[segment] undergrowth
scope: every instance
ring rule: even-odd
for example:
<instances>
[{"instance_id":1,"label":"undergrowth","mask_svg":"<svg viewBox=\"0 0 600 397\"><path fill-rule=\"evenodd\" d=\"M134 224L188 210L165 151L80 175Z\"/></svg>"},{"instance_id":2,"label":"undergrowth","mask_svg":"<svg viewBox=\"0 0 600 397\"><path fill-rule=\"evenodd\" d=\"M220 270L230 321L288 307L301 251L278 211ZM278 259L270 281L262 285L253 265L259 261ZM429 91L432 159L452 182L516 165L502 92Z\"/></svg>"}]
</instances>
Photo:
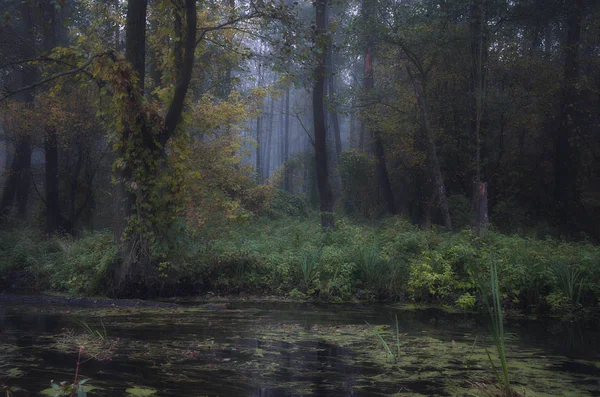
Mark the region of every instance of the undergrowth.
<instances>
[{"instance_id":1,"label":"undergrowth","mask_svg":"<svg viewBox=\"0 0 600 397\"><path fill-rule=\"evenodd\" d=\"M263 218L241 225L222 226L219 230L210 229L210 238L198 230L190 242L174 251L164 260L157 264L157 291L164 296L198 294L210 292L217 294L274 294L285 297L292 292L294 296L331 301L366 300L399 300L430 304L455 305L465 310L484 306L476 300L478 281L489 278L489 268L486 264L493 257L497 264L502 303L507 309L570 313L597 306L600 295L600 248L590 243L569 243L552 239L540 239L505 235L491 231L483 238L475 237L469 230L453 234L430 230L423 230L398 217L371 224L357 224L341 217L336 223L336 231L323 232L316 218L282 216L275 218ZM0 245L0 287L9 288L15 279L14 274L28 274L22 278L40 290L65 291L74 294L106 294L111 266L118 259L111 234L106 232L89 233L76 240L60 238L43 238L27 231L4 233Z\"/></svg>"}]
</instances>

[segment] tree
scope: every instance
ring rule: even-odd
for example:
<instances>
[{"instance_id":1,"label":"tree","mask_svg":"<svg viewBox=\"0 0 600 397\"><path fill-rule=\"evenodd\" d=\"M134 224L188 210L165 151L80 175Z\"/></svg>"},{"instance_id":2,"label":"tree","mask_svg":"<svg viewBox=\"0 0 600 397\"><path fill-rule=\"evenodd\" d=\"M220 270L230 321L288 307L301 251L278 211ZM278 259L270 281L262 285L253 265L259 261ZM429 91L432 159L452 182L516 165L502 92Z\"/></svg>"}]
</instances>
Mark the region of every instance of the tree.
<instances>
[{"instance_id":1,"label":"tree","mask_svg":"<svg viewBox=\"0 0 600 397\"><path fill-rule=\"evenodd\" d=\"M472 228L478 237L481 231L486 229L488 224L487 187L487 183L483 182L482 176L481 155L481 128L484 109L485 93L485 65L487 61L487 53L488 43L486 39L486 31L487 21L485 7L485 0L474 0L471 9L471 55L472 59L471 66L471 94L473 110L473 114L471 122L471 128L475 137L475 176L473 184L472 212L471 223Z\"/></svg>"},{"instance_id":2,"label":"tree","mask_svg":"<svg viewBox=\"0 0 600 397\"><path fill-rule=\"evenodd\" d=\"M559 126L555 142L555 191L558 213L558 219L563 232L570 234L573 230L574 210L578 200L577 182L578 178L578 168L577 161L578 149L575 143L579 134L579 124L581 119L578 82L579 78L579 50L581 33L582 15L584 8L584 0L578 0L568 7L566 24L567 34L564 50L565 54L564 61Z\"/></svg>"},{"instance_id":3,"label":"tree","mask_svg":"<svg viewBox=\"0 0 600 397\"><path fill-rule=\"evenodd\" d=\"M378 190L383 197L388 209L389 214L396 214L396 206L387 168L386 156L381 131L366 117L366 130L371 132L371 138L373 150L376 162L376 176L378 184ZM370 31L373 26L375 13L370 0L362 0L362 13L366 30L365 34L364 69L364 88L368 95L372 96L375 91L374 64L374 43L375 39L374 34Z\"/></svg>"},{"instance_id":4,"label":"tree","mask_svg":"<svg viewBox=\"0 0 600 397\"><path fill-rule=\"evenodd\" d=\"M329 39L327 35L326 15L327 9L327 0L316 0L315 5L315 41L314 50L316 61L313 90L313 109L314 127L315 157L317 181L318 186L321 216L321 224L324 231L334 228L333 207L333 198L329 181L327 161L326 130L326 119L324 96L325 98L325 83L327 78L326 67L327 50L329 43Z\"/></svg>"},{"instance_id":5,"label":"tree","mask_svg":"<svg viewBox=\"0 0 600 397\"><path fill-rule=\"evenodd\" d=\"M16 134L14 155L11 165L5 172L4 188L0 200L0 224L5 224L12 208L16 205L18 218L25 219L29 195L31 175L32 138L29 131L21 131ZM33 4L24 1L21 5L20 13L22 20L21 35L18 39L22 42L19 46L21 59L31 60L35 55L34 15ZM35 65L23 64L16 74L20 75L19 84L23 86L29 86L37 80L37 71ZM20 93L20 101L25 104L31 104L34 99L33 93L30 89Z\"/></svg>"},{"instance_id":6,"label":"tree","mask_svg":"<svg viewBox=\"0 0 600 397\"><path fill-rule=\"evenodd\" d=\"M121 263L115 273L115 284L122 288L124 283L145 284L149 281L146 277L156 253L156 245L170 227L173 219L169 214L164 220L164 211L172 204L162 200L164 186L159 183L162 166L165 162L165 147L177 129L183 109L192 74L195 58L197 21L196 0L185 0L183 6L175 8L174 35L183 45L181 52L175 51L175 87L164 118L144 106L143 99L145 64L147 0L129 0L127 10L125 52L126 59L132 66L131 73L121 81L113 81L124 86L114 87L123 103L117 103L122 121L117 144L116 181L115 195L114 236L121 255Z\"/></svg>"}]
</instances>

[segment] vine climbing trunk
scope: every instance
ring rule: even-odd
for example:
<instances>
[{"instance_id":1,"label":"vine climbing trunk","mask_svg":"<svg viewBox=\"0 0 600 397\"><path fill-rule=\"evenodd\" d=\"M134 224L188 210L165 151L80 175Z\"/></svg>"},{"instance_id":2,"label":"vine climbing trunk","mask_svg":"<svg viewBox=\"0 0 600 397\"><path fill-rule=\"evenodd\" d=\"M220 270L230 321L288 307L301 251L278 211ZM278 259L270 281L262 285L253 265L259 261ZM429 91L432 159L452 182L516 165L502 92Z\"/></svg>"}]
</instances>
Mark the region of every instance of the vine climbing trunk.
<instances>
[{"instance_id":1,"label":"vine climbing trunk","mask_svg":"<svg viewBox=\"0 0 600 397\"><path fill-rule=\"evenodd\" d=\"M119 287L124 283L129 274L132 263L137 261L135 250L132 246L132 242L126 234L135 201L135 195L133 189L133 165L126 162L131 149L128 144L134 134L143 134L146 127L142 116L133 115L134 123L125 125L121 131L118 154L121 161L117 164L115 177L116 181L113 196L114 211L113 218L113 234L121 256L121 265L116 274L116 282ZM131 64L137 84L132 81L127 93L131 99L127 105L133 107L125 112L130 113L141 113L141 97L144 91L145 71L146 23L148 0L128 0L125 30L125 58Z\"/></svg>"},{"instance_id":2,"label":"vine climbing trunk","mask_svg":"<svg viewBox=\"0 0 600 397\"><path fill-rule=\"evenodd\" d=\"M175 75L176 81L173 95L167 106L167 111L162 122L155 122L161 115L143 107L143 89L145 66L145 34L147 0L130 0L128 4L126 27L126 59L131 63L133 75L129 77L124 69L120 73L126 76L124 83L120 81L112 88L120 91L117 102L120 107L117 111L121 119L117 155L115 165L116 173L114 235L119 248L121 259L120 265L115 272L115 285L118 292L123 292L125 285L150 287L153 273L152 265L157 242L163 241L172 225L173 213L169 212L171 203L165 196L164 189L176 189L157 182L166 174L165 147L175 132L180 121L193 70L196 41L197 21L196 0L185 0L183 7L174 5L175 13L185 13L185 32L180 14L175 19L175 35L183 44L181 53L177 55ZM127 293L139 295L140 291L129 289Z\"/></svg>"}]
</instances>

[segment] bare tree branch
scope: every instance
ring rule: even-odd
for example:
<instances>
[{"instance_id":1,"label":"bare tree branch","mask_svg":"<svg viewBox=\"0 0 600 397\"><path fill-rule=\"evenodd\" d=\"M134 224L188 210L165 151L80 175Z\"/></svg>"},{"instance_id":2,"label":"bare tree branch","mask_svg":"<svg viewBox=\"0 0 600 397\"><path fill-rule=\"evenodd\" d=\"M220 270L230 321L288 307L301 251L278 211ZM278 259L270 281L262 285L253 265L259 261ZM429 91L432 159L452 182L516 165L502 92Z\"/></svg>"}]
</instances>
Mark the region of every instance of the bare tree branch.
<instances>
[{"instance_id":1,"label":"bare tree branch","mask_svg":"<svg viewBox=\"0 0 600 397\"><path fill-rule=\"evenodd\" d=\"M114 54L112 51L96 54L91 56L85 63L78 67L52 75L44 79L29 85L21 87L17 89L12 91L8 91L0 97L0 103L12 96L24 91L30 90L47 83L63 77L80 73L85 73L89 75L89 72L85 71L86 68L91 65L94 60L100 57Z\"/></svg>"}]
</instances>

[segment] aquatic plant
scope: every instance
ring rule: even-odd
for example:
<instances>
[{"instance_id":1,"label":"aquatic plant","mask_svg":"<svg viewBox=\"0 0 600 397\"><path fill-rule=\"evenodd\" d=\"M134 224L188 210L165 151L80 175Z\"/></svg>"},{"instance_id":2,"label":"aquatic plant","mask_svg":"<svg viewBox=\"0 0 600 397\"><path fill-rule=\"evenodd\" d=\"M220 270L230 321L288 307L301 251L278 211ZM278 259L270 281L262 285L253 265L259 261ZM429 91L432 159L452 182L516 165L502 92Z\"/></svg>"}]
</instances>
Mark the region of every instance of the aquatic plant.
<instances>
[{"instance_id":1,"label":"aquatic plant","mask_svg":"<svg viewBox=\"0 0 600 397\"><path fill-rule=\"evenodd\" d=\"M53 397L60 397L64 396L75 397L86 397L87 394L84 385L90 379L80 379L80 368L84 363L95 359L101 361L110 360L116 348L120 338L109 339L103 323L102 323L102 332L93 329L87 323L81 322L85 332L79 334L71 330L63 330L63 332L57 339L54 347L67 352L77 350L77 357L74 378L72 383L64 381L57 383L51 380L51 389Z\"/></svg>"},{"instance_id":2,"label":"aquatic plant","mask_svg":"<svg viewBox=\"0 0 600 397\"><path fill-rule=\"evenodd\" d=\"M53 397L62 397L66 396L71 397L86 397L87 393L83 385L90 379L83 379L74 382L71 384L65 381L58 383L51 381L51 389Z\"/></svg>"},{"instance_id":3,"label":"aquatic plant","mask_svg":"<svg viewBox=\"0 0 600 397\"><path fill-rule=\"evenodd\" d=\"M487 356L496 376L499 387L480 387L488 394L492 396L511 397L522 395L511 387L505 344L505 334L503 322L503 314L500 297L501 297L498 276L497 264L492 260L490 263L490 274L491 304L488 299L484 299L488 310L491 331L495 346L500 360L501 372L498 371L489 351L486 349ZM478 386L483 386L477 383Z\"/></svg>"},{"instance_id":4,"label":"aquatic plant","mask_svg":"<svg viewBox=\"0 0 600 397\"><path fill-rule=\"evenodd\" d=\"M399 362L401 350L400 339L399 324L398 319L396 314L395 316L395 327L393 328L396 346L396 354L392 349L388 343L385 340L380 332L374 327L365 320L365 323L369 326L373 333L377 336L386 352L387 359L391 362Z\"/></svg>"}]
</instances>

